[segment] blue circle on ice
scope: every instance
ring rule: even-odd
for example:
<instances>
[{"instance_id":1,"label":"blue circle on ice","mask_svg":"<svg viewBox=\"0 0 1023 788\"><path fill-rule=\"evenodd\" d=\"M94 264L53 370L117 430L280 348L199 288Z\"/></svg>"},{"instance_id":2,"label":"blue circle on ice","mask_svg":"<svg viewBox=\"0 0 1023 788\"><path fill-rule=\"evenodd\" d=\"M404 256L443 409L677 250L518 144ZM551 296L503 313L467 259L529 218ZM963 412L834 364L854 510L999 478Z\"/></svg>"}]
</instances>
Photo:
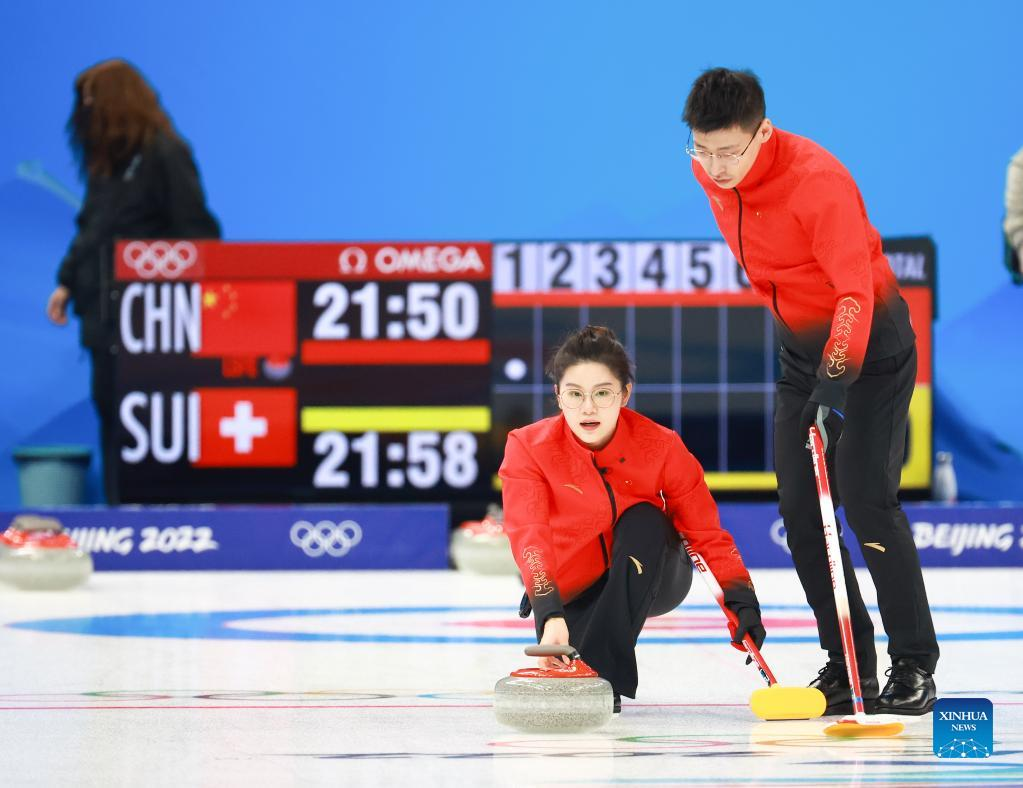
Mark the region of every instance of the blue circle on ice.
<instances>
[{"instance_id":1,"label":"blue circle on ice","mask_svg":"<svg viewBox=\"0 0 1023 788\"><path fill-rule=\"evenodd\" d=\"M100 636L282 641L312 641L325 642L522 644L535 642L530 630L519 635L423 634L401 631L400 622L393 632L314 632L255 628L258 619L284 619L297 617L424 616L457 613L497 612L512 615L514 610L508 606L428 606L409 607L248 610L88 616L7 623L7 627L44 632ZM942 632L941 641L1023 640L1023 629L1006 629L971 632ZM1023 607L933 606L932 612L966 615L1023 616ZM716 633L710 636L657 636L641 637L641 643L668 645L720 643L723 637ZM814 634L771 637L771 643L818 643L818 637ZM763 609L769 611L806 611L805 605L764 605ZM716 605L684 605L686 611L718 611Z\"/></svg>"}]
</instances>

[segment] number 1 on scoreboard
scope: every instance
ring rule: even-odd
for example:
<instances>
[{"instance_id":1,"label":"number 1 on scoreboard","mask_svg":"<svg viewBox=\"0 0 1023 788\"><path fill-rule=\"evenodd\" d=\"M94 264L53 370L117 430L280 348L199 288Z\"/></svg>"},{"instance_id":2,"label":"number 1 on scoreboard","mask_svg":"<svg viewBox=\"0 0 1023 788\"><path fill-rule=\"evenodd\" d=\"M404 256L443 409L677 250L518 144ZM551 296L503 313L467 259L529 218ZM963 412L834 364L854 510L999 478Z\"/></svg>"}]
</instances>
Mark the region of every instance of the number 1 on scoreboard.
<instances>
[{"instance_id":1,"label":"number 1 on scoreboard","mask_svg":"<svg viewBox=\"0 0 1023 788\"><path fill-rule=\"evenodd\" d=\"M498 243L493 248L493 281L495 293L508 293L537 292L538 288L538 243Z\"/></svg>"}]
</instances>

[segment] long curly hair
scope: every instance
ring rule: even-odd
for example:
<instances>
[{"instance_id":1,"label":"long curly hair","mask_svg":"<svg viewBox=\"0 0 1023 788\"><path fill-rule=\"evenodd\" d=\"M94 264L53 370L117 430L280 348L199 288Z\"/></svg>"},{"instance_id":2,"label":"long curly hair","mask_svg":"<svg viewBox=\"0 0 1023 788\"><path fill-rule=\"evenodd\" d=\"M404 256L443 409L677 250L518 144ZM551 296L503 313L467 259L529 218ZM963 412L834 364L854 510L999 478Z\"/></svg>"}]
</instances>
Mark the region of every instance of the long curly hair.
<instances>
[{"instance_id":1,"label":"long curly hair","mask_svg":"<svg viewBox=\"0 0 1023 788\"><path fill-rule=\"evenodd\" d=\"M158 131L176 138L172 122L161 105L157 93L139 71L132 64L120 59L110 59L98 63L83 71L76 77L74 85L75 97L74 105L66 127L71 148L84 180L91 176L110 176L124 169L135 155L150 143Z\"/></svg>"}]
</instances>

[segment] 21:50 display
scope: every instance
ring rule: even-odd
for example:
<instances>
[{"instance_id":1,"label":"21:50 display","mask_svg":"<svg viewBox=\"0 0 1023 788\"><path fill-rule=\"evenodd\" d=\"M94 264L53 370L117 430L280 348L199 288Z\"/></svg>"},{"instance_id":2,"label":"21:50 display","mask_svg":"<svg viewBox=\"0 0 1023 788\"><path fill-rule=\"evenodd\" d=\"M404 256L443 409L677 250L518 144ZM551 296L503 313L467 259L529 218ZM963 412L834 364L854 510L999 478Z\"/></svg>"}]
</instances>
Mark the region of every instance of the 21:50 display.
<instances>
[{"instance_id":1,"label":"21:50 display","mask_svg":"<svg viewBox=\"0 0 1023 788\"><path fill-rule=\"evenodd\" d=\"M313 328L313 338L320 340L350 339L353 326L347 325L349 306L359 307L358 332L362 339L374 339L380 336L382 327L388 339L399 339L407 336L417 340L432 340L443 334L450 339L459 340L472 338L479 330L479 294L473 286L465 282L453 282L443 286L436 282L413 282L408 284L404 294L393 293L381 299L379 283L369 282L353 290L338 282L328 282L319 286L312 297L314 305L323 309Z\"/></svg>"}]
</instances>

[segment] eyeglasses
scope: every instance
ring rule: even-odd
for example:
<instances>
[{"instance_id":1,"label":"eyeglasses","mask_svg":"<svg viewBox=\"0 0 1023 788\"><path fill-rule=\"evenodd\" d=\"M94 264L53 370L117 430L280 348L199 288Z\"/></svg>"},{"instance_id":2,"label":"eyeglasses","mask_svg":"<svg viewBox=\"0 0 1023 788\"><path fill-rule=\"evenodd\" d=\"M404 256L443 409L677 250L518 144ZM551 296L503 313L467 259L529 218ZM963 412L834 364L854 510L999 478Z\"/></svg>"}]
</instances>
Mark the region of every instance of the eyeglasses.
<instances>
[{"instance_id":1,"label":"eyeglasses","mask_svg":"<svg viewBox=\"0 0 1023 788\"><path fill-rule=\"evenodd\" d=\"M692 141L692 131L690 131L689 140L686 145L685 152L692 158L708 164L716 160L723 162L724 164L733 166L739 163L760 131L759 123L757 129L743 150L737 154L716 154L700 149L695 148Z\"/></svg>"},{"instance_id":2,"label":"eyeglasses","mask_svg":"<svg viewBox=\"0 0 1023 788\"><path fill-rule=\"evenodd\" d=\"M560 392L558 396L559 400L564 407L570 409L576 409L582 406L588 395L597 408L607 408L613 405L621 393L609 387L601 387L588 394L578 389L567 389Z\"/></svg>"}]
</instances>

